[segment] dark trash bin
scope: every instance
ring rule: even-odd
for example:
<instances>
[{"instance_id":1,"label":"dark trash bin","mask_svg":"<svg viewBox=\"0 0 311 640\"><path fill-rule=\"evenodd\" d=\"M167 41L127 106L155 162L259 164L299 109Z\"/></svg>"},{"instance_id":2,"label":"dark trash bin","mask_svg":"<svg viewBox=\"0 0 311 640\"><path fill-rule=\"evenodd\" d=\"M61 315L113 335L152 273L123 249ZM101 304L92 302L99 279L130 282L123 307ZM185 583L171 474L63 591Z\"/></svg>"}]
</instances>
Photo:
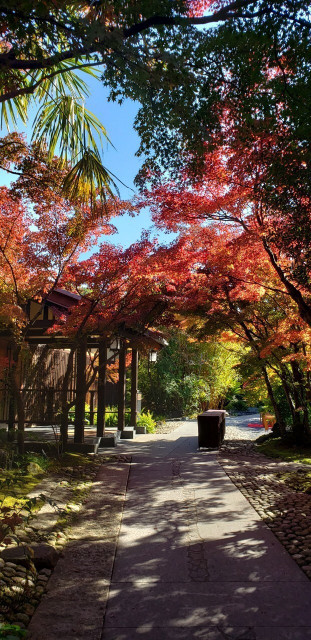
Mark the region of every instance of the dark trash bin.
<instances>
[{"instance_id":1,"label":"dark trash bin","mask_svg":"<svg viewBox=\"0 0 311 640\"><path fill-rule=\"evenodd\" d=\"M225 416L226 412L223 410L209 410L198 415L198 445L200 449L202 447L207 448L218 448L223 444L225 433Z\"/></svg>"}]
</instances>

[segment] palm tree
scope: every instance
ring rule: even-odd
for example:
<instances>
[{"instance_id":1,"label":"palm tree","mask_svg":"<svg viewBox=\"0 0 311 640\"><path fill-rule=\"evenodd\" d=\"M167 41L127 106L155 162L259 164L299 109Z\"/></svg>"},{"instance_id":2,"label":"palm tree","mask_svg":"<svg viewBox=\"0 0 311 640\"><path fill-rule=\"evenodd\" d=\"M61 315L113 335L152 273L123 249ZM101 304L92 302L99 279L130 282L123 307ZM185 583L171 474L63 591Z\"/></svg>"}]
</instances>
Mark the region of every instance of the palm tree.
<instances>
[{"instance_id":1,"label":"palm tree","mask_svg":"<svg viewBox=\"0 0 311 640\"><path fill-rule=\"evenodd\" d=\"M93 64L82 61L78 66L72 59L60 63L46 75L43 70L24 73L21 81L29 86L29 93L12 97L0 104L0 125L10 131L11 127L17 127L20 118L25 125L28 121L30 108L34 106L37 111L32 127L32 141L39 142L41 147L48 150L48 160L58 155L60 168L70 165L70 169L63 182L63 192L67 197L84 199L92 206L98 197L104 200L119 190L113 177L103 164L101 154L104 142L111 144L106 129L96 116L85 108L85 99L89 95L88 86L81 76L82 72L99 80L99 70L92 68Z\"/></svg>"}]
</instances>

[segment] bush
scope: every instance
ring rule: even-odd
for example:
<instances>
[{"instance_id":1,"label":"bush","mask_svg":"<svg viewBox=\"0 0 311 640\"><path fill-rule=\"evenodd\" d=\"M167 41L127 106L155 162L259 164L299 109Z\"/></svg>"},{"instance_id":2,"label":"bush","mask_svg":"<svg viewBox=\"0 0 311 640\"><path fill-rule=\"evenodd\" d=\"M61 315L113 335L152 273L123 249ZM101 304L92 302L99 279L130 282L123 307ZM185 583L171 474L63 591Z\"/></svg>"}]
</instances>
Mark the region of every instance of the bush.
<instances>
[{"instance_id":1,"label":"bush","mask_svg":"<svg viewBox=\"0 0 311 640\"><path fill-rule=\"evenodd\" d=\"M107 406L105 412L105 422L106 428L117 427L118 423L118 410L117 406ZM128 424L130 421L130 412L125 412L125 422Z\"/></svg>"},{"instance_id":2,"label":"bush","mask_svg":"<svg viewBox=\"0 0 311 640\"><path fill-rule=\"evenodd\" d=\"M112 427L116 427L118 422L118 418L117 407L113 406L108 406L106 407L105 416L105 425L107 428Z\"/></svg>"},{"instance_id":3,"label":"bush","mask_svg":"<svg viewBox=\"0 0 311 640\"><path fill-rule=\"evenodd\" d=\"M147 411L148 412L144 412L140 413L137 419L137 426L145 426L148 433L155 433L156 422L151 412Z\"/></svg>"},{"instance_id":4,"label":"bush","mask_svg":"<svg viewBox=\"0 0 311 640\"><path fill-rule=\"evenodd\" d=\"M89 420L90 414L90 405L86 403L85 406L85 415L84 424L89 426L90 422L90 418ZM69 423L74 423L75 421L75 408L74 406L70 408L68 415ZM95 425L97 416L95 413L94 420Z\"/></svg>"},{"instance_id":5,"label":"bush","mask_svg":"<svg viewBox=\"0 0 311 640\"><path fill-rule=\"evenodd\" d=\"M13 444L7 441L3 438L0 442L0 468L5 469L11 469L15 462L17 457L16 448ZM5 432L4 434L6 437L7 435Z\"/></svg>"},{"instance_id":6,"label":"bush","mask_svg":"<svg viewBox=\"0 0 311 640\"><path fill-rule=\"evenodd\" d=\"M21 638L25 638L27 635L27 630L23 629L18 625L6 624L0 623L0 638L3 638L7 640L18 640Z\"/></svg>"},{"instance_id":7,"label":"bush","mask_svg":"<svg viewBox=\"0 0 311 640\"><path fill-rule=\"evenodd\" d=\"M268 440L274 439L272 438L276 436L273 436L272 432L271 432L260 435L257 439L256 437L255 443L257 444L261 444L264 443Z\"/></svg>"}]
</instances>

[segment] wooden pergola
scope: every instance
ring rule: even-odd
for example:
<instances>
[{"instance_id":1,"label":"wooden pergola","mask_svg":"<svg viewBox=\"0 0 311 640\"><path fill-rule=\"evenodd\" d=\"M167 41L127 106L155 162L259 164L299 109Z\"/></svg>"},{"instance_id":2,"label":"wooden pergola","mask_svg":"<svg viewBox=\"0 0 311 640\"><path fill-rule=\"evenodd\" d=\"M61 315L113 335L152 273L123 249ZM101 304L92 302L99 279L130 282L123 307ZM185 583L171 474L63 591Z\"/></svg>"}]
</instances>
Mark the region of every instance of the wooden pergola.
<instances>
[{"instance_id":1,"label":"wooden pergola","mask_svg":"<svg viewBox=\"0 0 311 640\"><path fill-rule=\"evenodd\" d=\"M130 425L135 428L137 423L138 367L139 351L157 351L167 344L160 332L145 329L141 330L123 325L118 327L111 335L98 331L82 336L77 340L62 333L55 334L50 331L54 324L57 317L61 314L69 314L72 307L76 306L79 301L80 297L62 289L55 289L46 299L41 310L37 302L31 301L28 305L28 316L35 319L27 335L27 343L34 345L43 345L48 346L52 349L74 349L76 354L75 415L74 443L84 443L85 408L87 385L86 373L87 367L87 354L89 350L96 350L98 354L97 403L97 437L103 437L105 429L106 391L107 369L108 365L111 360L111 344L118 342L115 352L119 359L118 404L118 428L121 432L125 429L126 397L126 359L128 351L131 351L130 415Z\"/></svg>"}]
</instances>

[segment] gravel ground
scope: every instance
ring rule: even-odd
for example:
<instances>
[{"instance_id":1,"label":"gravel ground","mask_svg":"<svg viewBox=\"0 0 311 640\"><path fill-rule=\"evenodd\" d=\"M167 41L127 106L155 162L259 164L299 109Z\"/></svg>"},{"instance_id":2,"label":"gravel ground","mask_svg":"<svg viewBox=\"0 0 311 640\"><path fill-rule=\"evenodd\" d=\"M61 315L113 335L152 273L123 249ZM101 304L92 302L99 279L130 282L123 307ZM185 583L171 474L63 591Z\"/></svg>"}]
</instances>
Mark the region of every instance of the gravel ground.
<instances>
[{"instance_id":1,"label":"gravel ground","mask_svg":"<svg viewBox=\"0 0 311 640\"><path fill-rule=\"evenodd\" d=\"M256 428L252 428L248 427L248 424L256 423L260 423L260 419L259 412L255 414L251 414L236 416L231 416L229 415L226 419L226 427L225 440L239 440L244 439L249 441L253 441L261 435L265 434L265 429L261 427Z\"/></svg>"}]
</instances>

